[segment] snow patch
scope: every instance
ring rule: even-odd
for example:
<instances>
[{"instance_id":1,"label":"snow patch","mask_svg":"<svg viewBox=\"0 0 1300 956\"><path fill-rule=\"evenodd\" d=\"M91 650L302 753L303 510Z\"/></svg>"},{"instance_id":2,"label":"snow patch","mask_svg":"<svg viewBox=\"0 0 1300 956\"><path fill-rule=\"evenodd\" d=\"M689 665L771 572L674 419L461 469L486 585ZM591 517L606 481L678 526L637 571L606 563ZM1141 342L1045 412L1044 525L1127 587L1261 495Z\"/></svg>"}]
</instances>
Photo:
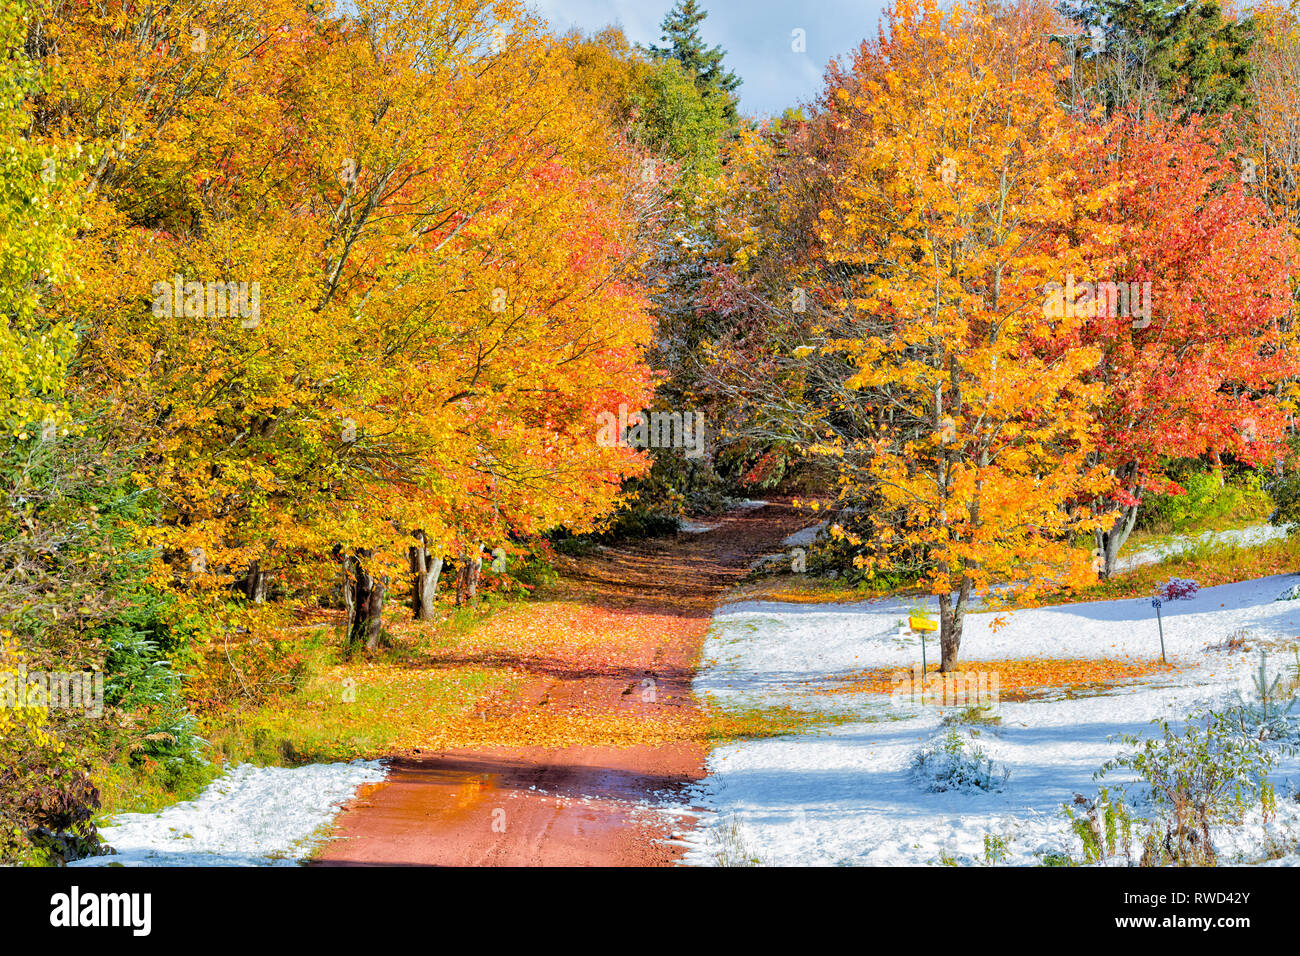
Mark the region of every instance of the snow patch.
<instances>
[{"instance_id":1,"label":"snow patch","mask_svg":"<svg viewBox=\"0 0 1300 956\"><path fill-rule=\"evenodd\" d=\"M386 773L379 761L357 761L350 763L315 764L292 768L237 765L212 783L193 801L175 804L155 814L123 813L100 831L104 839L118 853L77 861L70 866L103 866L114 864L133 866L227 866L293 865L306 858L318 841L315 837L362 784L382 781Z\"/></svg>"},{"instance_id":2,"label":"snow patch","mask_svg":"<svg viewBox=\"0 0 1300 956\"><path fill-rule=\"evenodd\" d=\"M679 530L686 533L696 534L708 532L716 529L722 525L719 523L710 524L689 520L685 520L680 523Z\"/></svg>"},{"instance_id":3,"label":"snow patch","mask_svg":"<svg viewBox=\"0 0 1300 956\"><path fill-rule=\"evenodd\" d=\"M1260 639L1291 640L1300 632L1300 604L1274 601L1279 589L1295 577L1276 576L1202 590L1162 608L1167 654L1183 670L1080 694L1000 703L997 724L972 724L967 730L990 761L1010 773L1000 791L925 791L912 772L915 755L943 732L942 714L936 707L892 706L886 694L809 695L807 687L872 668L908 668L919 661L918 638L897 629L910 607L896 598L831 606L744 601L719 608L706 643L694 689L726 706L790 706L806 713L837 712L847 721L779 738L740 741L714 749L708 761L709 774L684 799L700 813L700 825L683 836L688 864L711 865L740 858L780 865L933 865L943 856L972 863L985 861L986 837L1005 846L1004 864L1037 865L1043 854L1075 846L1060 807L1077 793L1096 794L1095 769L1124 749L1114 735L1152 733L1153 718L1180 720L1196 709L1220 704L1235 691L1249 697L1257 654L1226 654L1207 646L1244 627ZM972 613L967 620L961 656L979 662L1029 658L1160 658L1159 631L1148 598L1016 610L995 630L993 613ZM1279 796L1277 817L1224 836L1223 857L1256 855L1268 839L1292 848L1300 844L1300 803L1286 796L1300 780L1300 758L1281 758L1272 777Z\"/></svg>"},{"instance_id":4,"label":"snow patch","mask_svg":"<svg viewBox=\"0 0 1300 956\"><path fill-rule=\"evenodd\" d=\"M818 535L826 526L827 522L823 521L817 524L801 529L791 534L784 539L782 545L789 547L806 547L814 544Z\"/></svg>"}]
</instances>

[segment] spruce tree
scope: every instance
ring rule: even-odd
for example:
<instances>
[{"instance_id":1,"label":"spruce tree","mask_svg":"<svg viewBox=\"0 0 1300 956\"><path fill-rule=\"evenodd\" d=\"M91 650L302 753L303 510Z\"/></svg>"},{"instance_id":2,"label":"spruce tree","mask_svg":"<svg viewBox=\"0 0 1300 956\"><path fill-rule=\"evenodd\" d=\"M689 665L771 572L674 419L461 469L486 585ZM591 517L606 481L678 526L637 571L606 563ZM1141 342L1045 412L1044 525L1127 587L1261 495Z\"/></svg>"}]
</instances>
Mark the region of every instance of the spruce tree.
<instances>
[{"instance_id":1,"label":"spruce tree","mask_svg":"<svg viewBox=\"0 0 1300 956\"><path fill-rule=\"evenodd\" d=\"M666 15L661 24L661 39L664 45L649 47L651 54L662 59L672 59L679 62L687 74L693 76L696 86L703 96L721 98L724 114L729 122L735 122L737 101L734 91L739 87L742 80L724 66L725 51L720 46L708 47L698 32L700 25L707 17L707 11L700 7L695 0L679 0L673 9Z\"/></svg>"},{"instance_id":2,"label":"spruce tree","mask_svg":"<svg viewBox=\"0 0 1300 956\"><path fill-rule=\"evenodd\" d=\"M1224 16L1218 0L1086 0L1062 5L1061 11L1084 27L1095 41L1081 48L1098 69L1105 105L1111 110L1123 108L1136 98L1155 99L1186 113L1215 113L1244 108L1249 105L1251 68L1250 49L1254 39L1254 23L1248 18L1235 23Z\"/></svg>"}]
</instances>

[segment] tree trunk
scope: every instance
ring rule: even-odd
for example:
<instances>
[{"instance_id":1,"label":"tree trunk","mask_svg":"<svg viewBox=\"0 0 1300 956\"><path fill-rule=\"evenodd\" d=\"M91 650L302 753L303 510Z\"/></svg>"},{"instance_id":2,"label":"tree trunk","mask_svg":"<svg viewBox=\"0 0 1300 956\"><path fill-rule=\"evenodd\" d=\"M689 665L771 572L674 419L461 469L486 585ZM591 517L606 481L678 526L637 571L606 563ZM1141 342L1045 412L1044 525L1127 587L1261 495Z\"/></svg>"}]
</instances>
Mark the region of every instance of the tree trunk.
<instances>
[{"instance_id":1,"label":"tree trunk","mask_svg":"<svg viewBox=\"0 0 1300 956\"><path fill-rule=\"evenodd\" d=\"M259 562L253 561L249 565L245 578L241 581L241 588L246 598L251 602L261 604L266 602L269 589L269 575L264 571L260 569Z\"/></svg>"},{"instance_id":2,"label":"tree trunk","mask_svg":"<svg viewBox=\"0 0 1300 956\"><path fill-rule=\"evenodd\" d=\"M1109 579L1116 570L1118 553L1134 528L1140 507L1140 486L1137 481L1138 471L1136 462L1131 462L1116 470L1117 485L1135 499L1135 504L1121 506L1119 515L1109 530L1099 529L1095 530L1096 556L1100 558L1098 571L1100 579ZM1105 510L1105 502L1100 501L1094 506L1099 510Z\"/></svg>"},{"instance_id":3,"label":"tree trunk","mask_svg":"<svg viewBox=\"0 0 1300 956\"><path fill-rule=\"evenodd\" d=\"M365 568L364 561L372 557L373 552L366 550L348 556L351 572L345 590L350 596L346 601L349 605L349 622L347 642L349 646L362 645L368 651L376 650L382 629L382 615L386 594L386 582L374 576Z\"/></svg>"},{"instance_id":4,"label":"tree trunk","mask_svg":"<svg viewBox=\"0 0 1300 956\"><path fill-rule=\"evenodd\" d=\"M964 577L955 599L950 592L939 595L940 615L940 645L941 651L940 672L945 673L954 672L957 668L964 620L971 588L971 581Z\"/></svg>"},{"instance_id":5,"label":"tree trunk","mask_svg":"<svg viewBox=\"0 0 1300 956\"><path fill-rule=\"evenodd\" d=\"M416 531L413 535L418 543L409 549L410 566L412 575L412 604L415 620L433 620L435 601L443 560L441 556L431 559L427 550L427 541L422 531Z\"/></svg>"},{"instance_id":6,"label":"tree trunk","mask_svg":"<svg viewBox=\"0 0 1300 956\"><path fill-rule=\"evenodd\" d=\"M382 629L382 613L386 596L386 585L383 579L376 580L372 578L369 600L365 608L365 647L367 651L373 651L377 649Z\"/></svg>"},{"instance_id":7,"label":"tree trunk","mask_svg":"<svg viewBox=\"0 0 1300 956\"><path fill-rule=\"evenodd\" d=\"M457 594L456 603L460 605L476 602L478 584L482 566L482 549L481 545L473 552L467 550L462 552L457 575Z\"/></svg>"},{"instance_id":8,"label":"tree trunk","mask_svg":"<svg viewBox=\"0 0 1300 956\"><path fill-rule=\"evenodd\" d=\"M355 604L355 598L353 586L353 569L355 565L355 558L350 554L345 554L339 546L335 546L334 555L340 564L341 572L341 601L346 613L346 619L350 627L353 619Z\"/></svg>"},{"instance_id":9,"label":"tree trunk","mask_svg":"<svg viewBox=\"0 0 1300 956\"><path fill-rule=\"evenodd\" d=\"M1102 559L1100 574L1101 579L1109 579L1116 570L1118 553L1131 533L1135 524L1139 509L1138 505L1124 507L1110 530L1099 529L1095 532L1097 548Z\"/></svg>"}]
</instances>

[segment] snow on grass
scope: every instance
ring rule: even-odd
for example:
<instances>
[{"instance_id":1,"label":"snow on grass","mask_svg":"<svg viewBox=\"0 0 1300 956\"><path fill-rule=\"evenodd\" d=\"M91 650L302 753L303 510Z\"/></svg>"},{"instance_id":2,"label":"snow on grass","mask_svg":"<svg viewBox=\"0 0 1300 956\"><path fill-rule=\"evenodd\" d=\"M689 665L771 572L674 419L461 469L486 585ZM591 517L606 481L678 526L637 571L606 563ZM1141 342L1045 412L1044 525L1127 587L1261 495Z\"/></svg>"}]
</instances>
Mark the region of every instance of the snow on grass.
<instances>
[{"instance_id":1,"label":"snow on grass","mask_svg":"<svg viewBox=\"0 0 1300 956\"><path fill-rule=\"evenodd\" d=\"M1176 535L1166 542L1118 556L1116 564L1117 570L1124 571L1143 565L1161 562L1177 556L1183 551L1203 546L1236 545L1242 547L1253 547L1286 537L1288 533L1287 527L1260 524L1244 528L1221 531L1209 531L1194 535Z\"/></svg>"},{"instance_id":2,"label":"snow on grass","mask_svg":"<svg viewBox=\"0 0 1300 956\"><path fill-rule=\"evenodd\" d=\"M898 627L909 605L892 599L832 606L745 602L719 608L705 648L695 691L713 696L724 706L787 705L805 710L832 709L847 715L847 722L809 734L738 742L716 749L709 758L709 774L690 797L705 812L702 825L684 836L687 863L710 865L726 858L722 845L745 845L758 859L780 865L925 865L946 858L982 862L986 837L1006 839L1008 864L1037 864L1045 854L1074 846L1059 808L1076 793L1095 795L1094 770L1121 750L1115 734L1150 734L1153 718L1180 720L1199 707L1218 705L1234 690L1247 695L1259 654L1207 649L1239 629L1248 629L1254 640L1288 644L1300 630L1300 604L1274 600L1294 576L1278 576L1210 588L1162 608L1167 655L1182 670L1090 692L999 704L1000 723L973 724L964 730L1008 778L1003 790L926 792L911 770L917 753L943 740L942 712L934 706L892 705L886 694L808 695L808 687L877 667L906 669L919 661L918 638ZM1159 635L1150 601L1128 599L1016 611L995 631L991 613L971 614L966 625L961 656L971 663L1030 658L1160 658ZM1236 832L1226 848L1248 856L1271 837L1294 846L1300 822L1300 806L1288 793L1288 781L1300 781L1300 761L1281 760L1273 778L1279 794L1277 819ZM939 650L932 636L928 653L933 661Z\"/></svg>"},{"instance_id":3,"label":"snow on grass","mask_svg":"<svg viewBox=\"0 0 1300 956\"><path fill-rule=\"evenodd\" d=\"M383 780L385 772L378 761L355 761L351 763L315 764L295 768L236 766L209 785L194 801L175 804L158 813L119 815L100 833L117 854L83 860L70 865L223 866L292 865L306 858L316 843L315 837L362 784Z\"/></svg>"}]
</instances>

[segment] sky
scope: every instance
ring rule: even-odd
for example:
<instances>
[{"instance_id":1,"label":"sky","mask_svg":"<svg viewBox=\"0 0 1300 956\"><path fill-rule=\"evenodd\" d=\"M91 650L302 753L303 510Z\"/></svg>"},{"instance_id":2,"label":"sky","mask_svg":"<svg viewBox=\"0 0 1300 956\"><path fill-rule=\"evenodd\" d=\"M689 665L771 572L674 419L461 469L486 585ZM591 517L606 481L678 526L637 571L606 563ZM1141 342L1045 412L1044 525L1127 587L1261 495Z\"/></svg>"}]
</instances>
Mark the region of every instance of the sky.
<instances>
[{"instance_id":1,"label":"sky","mask_svg":"<svg viewBox=\"0 0 1300 956\"><path fill-rule=\"evenodd\" d=\"M884 0L701 0L709 15L701 27L701 35L710 46L720 44L727 52L725 64L744 81L739 90L741 112L754 116L778 114L786 108L815 98L822 86L825 65L833 58L851 51L865 38L876 33ZM531 0L531 4L559 33L575 27L589 33L611 24L620 25L630 41L645 44L660 42L659 24L676 0ZM797 30L803 30L804 52L796 52Z\"/></svg>"}]
</instances>

